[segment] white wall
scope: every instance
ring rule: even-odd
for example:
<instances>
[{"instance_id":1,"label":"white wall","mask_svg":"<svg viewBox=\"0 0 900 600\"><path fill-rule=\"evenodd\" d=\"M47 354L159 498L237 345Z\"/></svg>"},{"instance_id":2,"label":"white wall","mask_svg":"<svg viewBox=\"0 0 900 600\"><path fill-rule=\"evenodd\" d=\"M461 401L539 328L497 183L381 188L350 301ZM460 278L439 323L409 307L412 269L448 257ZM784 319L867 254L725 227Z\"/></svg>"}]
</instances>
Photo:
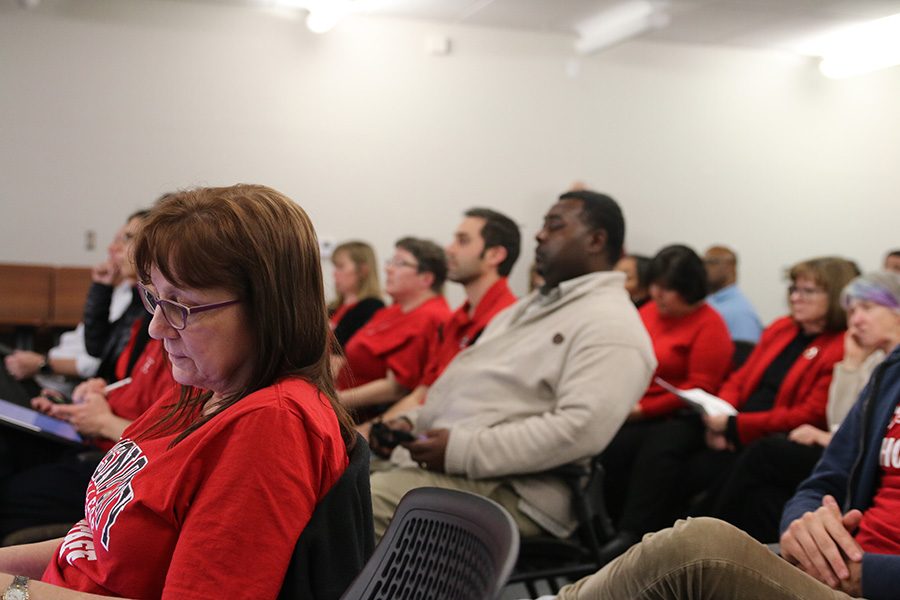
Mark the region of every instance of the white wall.
<instances>
[{"instance_id":1,"label":"white wall","mask_svg":"<svg viewBox=\"0 0 900 600\"><path fill-rule=\"evenodd\" d=\"M14 0L0 0L0 261L90 264L102 257L102 248L129 211L148 204L163 191L197 184L266 183L288 194L310 212L322 237L369 239L385 259L395 238L412 233L445 243L464 209L479 204L503 210L522 224L527 248L512 277L515 290L523 291L535 233L543 212L569 183L579 178L619 199L627 215L629 250L651 254L667 242L685 242L700 250L717 241L735 246L742 257L742 283L767 321L783 311L781 269L798 259L830 252L853 257L865 268L876 268L887 247L900 245L897 227L900 149L900 69L852 80L826 81L809 65L771 53L633 42L580 62L580 75L566 76L572 40L565 36L358 18L321 37L307 32L302 22L254 9L152 0L45 0L36 11L20 10ZM455 49L450 57L430 57L423 51L426 36L448 33ZM84 231L98 230L99 250L84 251Z\"/></svg>"}]
</instances>

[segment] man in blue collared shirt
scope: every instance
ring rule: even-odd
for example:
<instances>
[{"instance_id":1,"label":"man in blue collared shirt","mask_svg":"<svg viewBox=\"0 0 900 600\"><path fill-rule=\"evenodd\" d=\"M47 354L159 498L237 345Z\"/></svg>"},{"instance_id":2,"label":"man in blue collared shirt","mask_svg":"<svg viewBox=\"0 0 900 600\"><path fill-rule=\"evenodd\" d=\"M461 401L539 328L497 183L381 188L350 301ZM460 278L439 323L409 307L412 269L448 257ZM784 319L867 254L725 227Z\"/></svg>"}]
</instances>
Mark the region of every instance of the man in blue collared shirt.
<instances>
[{"instance_id":1,"label":"man in blue collared shirt","mask_svg":"<svg viewBox=\"0 0 900 600\"><path fill-rule=\"evenodd\" d=\"M711 292L707 299L710 305L717 310L725 321L733 341L758 342L762 329L762 325L753 306L736 285L736 273L737 257L731 249L723 246L712 246L705 252L704 260Z\"/></svg>"}]
</instances>

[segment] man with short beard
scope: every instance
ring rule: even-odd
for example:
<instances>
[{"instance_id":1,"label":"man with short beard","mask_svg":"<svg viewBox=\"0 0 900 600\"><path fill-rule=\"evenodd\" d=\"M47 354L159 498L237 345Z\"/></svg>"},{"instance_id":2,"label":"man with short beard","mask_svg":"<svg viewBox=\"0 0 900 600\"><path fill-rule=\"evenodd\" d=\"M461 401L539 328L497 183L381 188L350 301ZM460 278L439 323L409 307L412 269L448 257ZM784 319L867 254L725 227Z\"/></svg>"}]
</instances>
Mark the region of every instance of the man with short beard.
<instances>
[{"instance_id":1,"label":"man with short beard","mask_svg":"<svg viewBox=\"0 0 900 600\"><path fill-rule=\"evenodd\" d=\"M448 269L447 276L449 280L463 285L467 299L435 333L429 343L428 361L421 384L382 415L385 422L416 408L425 401L428 389L458 353L474 343L495 315L515 302L516 298L508 287L507 278L520 253L520 235L518 227L509 217L487 208L474 208L469 210L455 232L453 240L445 249Z\"/></svg>"}]
</instances>

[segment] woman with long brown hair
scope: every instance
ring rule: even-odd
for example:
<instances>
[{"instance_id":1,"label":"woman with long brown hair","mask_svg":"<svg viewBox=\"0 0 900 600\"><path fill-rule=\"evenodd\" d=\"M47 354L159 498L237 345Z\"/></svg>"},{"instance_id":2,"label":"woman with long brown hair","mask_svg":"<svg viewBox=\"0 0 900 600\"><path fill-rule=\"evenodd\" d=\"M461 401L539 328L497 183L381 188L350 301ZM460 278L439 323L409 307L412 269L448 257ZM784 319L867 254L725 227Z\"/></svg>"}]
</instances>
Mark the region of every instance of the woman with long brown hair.
<instances>
[{"instance_id":1,"label":"woman with long brown hair","mask_svg":"<svg viewBox=\"0 0 900 600\"><path fill-rule=\"evenodd\" d=\"M328 361L330 334L327 320L317 239L308 217L300 207L276 191L262 186L239 185L227 188L202 188L171 195L154 208L135 241L135 256L144 304L153 315L149 328L151 336L162 341L180 389L163 398L131 425L99 465L86 492L85 516L64 539L0 551L0 570L42 579L30 585L31 599L83 597L83 593L134 598L276 597L297 540L317 504L346 469L353 434L347 414L336 401ZM0 588L11 582L9 576L0 575ZM11 588L27 586L19 577Z\"/></svg>"}]
</instances>

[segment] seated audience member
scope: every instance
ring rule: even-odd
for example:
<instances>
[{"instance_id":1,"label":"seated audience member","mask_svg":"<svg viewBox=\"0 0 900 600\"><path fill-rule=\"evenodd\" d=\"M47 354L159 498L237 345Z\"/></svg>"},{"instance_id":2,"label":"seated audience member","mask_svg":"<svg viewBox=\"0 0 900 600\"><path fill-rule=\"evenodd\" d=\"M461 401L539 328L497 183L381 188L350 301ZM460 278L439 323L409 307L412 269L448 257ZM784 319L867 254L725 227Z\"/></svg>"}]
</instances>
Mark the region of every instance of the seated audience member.
<instances>
[{"instance_id":1,"label":"seated audience member","mask_svg":"<svg viewBox=\"0 0 900 600\"><path fill-rule=\"evenodd\" d=\"M401 497L411 489L426 486L461 489L495 499L511 513L523 535L534 535L546 531L564 538L576 527L569 494L564 483L543 471L566 463L583 462L603 450L646 388L656 364L649 338L623 287L624 275L611 269L621 255L625 221L616 202L601 193L582 191L564 193L544 217L544 225L537 235L536 262L546 285L494 317L475 344L460 352L429 389L425 403L418 410L386 423L392 428L415 432L417 439L398 448L391 457L397 467L373 474L371 480L376 536L382 536Z\"/></svg>"},{"instance_id":2,"label":"seated audience member","mask_svg":"<svg viewBox=\"0 0 900 600\"><path fill-rule=\"evenodd\" d=\"M98 375L109 382L117 379L115 366L130 337L133 324L143 311L135 289L136 274L129 254L133 237L147 213L140 211L130 216L121 232L121 240L110 253L111 265L108 269L102 266L94 269L93 280L85 305L84 320L84 339L87 352L99 358ZM14 430L5 430L0 438L0 479L36 466L71 458L71 448L28 433ZM114 323L109 322L113 293L112 284L117 277L127 282L131 303ZM136 360L139 352L134 355Z\"/></svg>"},{"instance_id":3,"label":"seated audience member","mask_svg":"<svg viewBox=\"0 0 900 600\"><path fill-rule=\"evenodd\" d=\"M844 359L836 364L829 392L827 408L828 429L821 429L808 423L791 430L787 437L768 436L748 446L738 461L722 489L711 514L738 527L762 542L776 541L778 534L778 518L787 500L792 496L800 482L808 476L876 367L900 342L900 274L883 271L857 277L842 292L841 301L848 315L848 330L844 336Z\"/></svg>"},{"instance_id":4,"label":"seated audience member","mask_svg":"<svg viewBox=\"0 0 900 600\"><path fill-rule=\"evenodd\" d=\"M730 375L717 394L738 409L738 415L697 416L673 419L657 424L648 432L632 469L622 511L620 533L604 547L604 558L611 559L639 540L643 533L660 529L685 512L687 500L700 492L712 493L736 461L745 445L768 435L785 434L803 424L825 425L827 394L834 366L842 357L846 316L840 303L840 291L858 273L854 264L844 259L828 257L801 262L790 270L789 302L791 315L777 320L765 330L758 344L742 368Z\"/></svg>"},{"instance_id":5,"label":"seated audience member","mask_svg":"<svg viewBox=\"0 0 900 600\"><path fill-rule=\"evenodd\" d=\"M650 259L644 255L624 255L615 265L615 270L625 273L626 277L625 288L636 307L641 308L646 302L650 300L648 274L650 263Z\"/></svg>"},{"instance_id":6,"label":"seated audience member","mask_svg":"<svg viewBox=\"0 0 900 600\"><path fill-rule=\"evenodd\" d=\"M716 395L730 368L733 345L721 316L704 301L707 295L706 274L702 260L694 251L682 244L664 247L653 259L648 267L649 292L652 300L643 305L639 312L652 341L658 364L654 375L681 389L699 388ZM603 453L602 460L610 485L605 486L608 507L615 518L621 511L633 466L646 464L641 454L646 436L654 432L654 424L671 417L678 411L687 408L686 404L653 380L627 421ZM626 521L620 525L630 532L632 525Z\"/></svg>"},{"instance_id":7,"label":"seated audience member","mask_svg":"<svg viewBox=\"0 0 900 600\"><path fill-rule=\"evenodd\" d=\"M701 260L694 251L682 244L664 247L652 260L648 270L648 276L651 301L640 308L640 315L653 343L658 365L654 375L681 389L698 387L715 394L728 372L733 348L724 322L719 314L705 302L707 288L705 271ZM669 415L687 405L653 381L631 414L633 421Z\"/></svg>"},{"instance_id":8,"label":"seated audience member","mask_svg":"<svg viewBox=\"0 0 900 600\"><path fill-rule=\"evenodd\" d=\"M886 450L900 445L900 349L896 349L873 373L872 379L826 449L821 461L786 506L781 521L780 557L737 528L716 519L700 518L677 522L674 527L646 536L642 542L600 571L560 590L558 596L546 596L546 600L721 600L795 600L799 598L841 600L864 597L870 600L895 600L900 579L900 533L896 518L900 493L900 466Z\"/></svg>"},{"instance_id":9,"label":"seated audience member","mask_svg":"<svg viewBox=\"0 0 900 600\"><path fill-rule=\"evenodd\" d=\"M116 379L115 367L119 356L131 337L132 324L141 317L143 310L136 286L132 285L132 301L118 319L112 322L109 319L115 280L117 276L134 284L136 276L130 254L134 238L149 211L141 210L130 216L123 232L123 243L116 257L117 274L107 270L95 269L93 273L93 281L85 304L84 319L85 345L89 354L100 359L96 376L112 382Z\"/></svg>"},{"instance_id":10,"label":"seated audience member","mask_svg":"<svg viewBox=\"0 0 900 600\"><path fill-rule=\"evenodd\" d=\"M891 251L885 256L884 263L884 269L889 271L896 272L900 272L900 249Z\"/></svg>"},{"instance_id":11,"label":"seated audience member","mask_svg":"<svg viewBox=\"0 0 900 600\"><path fill-rule=\"evenodd\" d=\"M379 413L384 406L395 402L419 385L422 379L428 356L428 345L431 335L451 314L441 290L447 274L446 258L442 249L432 242L407 236L396 243L394 256L386 263L386 293L394 300L391 306L380 310L351 339L344 349L345 360L341 362L338 380L339 398L344 405L357 410L357 420L361 422Z\"/></svg>"},{"instance_id":12,"label":"seated audience member","mask_svg":"<svg viewBox=\"0 0 900 600\"><path fill-rule=\"evenodd\" d=\"M336 299L329 307L330 323L337 341L343 349L354 334L371 319L375 312L384 307L378 275L378 268L373 249L367 243L359 241L350 241L338 245L333 252L332 259Z\"/></svg>"},{"instance_id":13,"label":"seated audience member","mask_svg":"<svg viewBox=\"0 0 900 600\"><path fill-rule=\"evenodd\" d=\"M389 408L382 417L389 420L417 407L424 401L428 389L458 353L474 343L495 315L517 301L507 285L507 278L520 252L520 233L516 223L501 213L485 208L473 208L465 213L465 218L455 232L453 242L445 248L448 268L447 278L464 286L467 300L433 334L429 344L428 361L421 383L409 394ZM369 428L362 428L366 435Z\"/></svg>"},{"instance_id":14,"label":"seated audience member","mask_svg":"<svg viewBox=\"0 0 900 600\"><path fill-rule=\"evenodd\" d=\"M40 386L33 378L38 375L61 375L76 379L83 379L95 376L101 361L87 352L84 335L84 323L79 323L75 330L61 334L58 345L50 349L46 355L26 350L18 350L6 356L0 372L0 397L23 405L40 392ZM121 227L108 247L108 258L93 268L92 275L95 281L101 276L113 286L108 311L108 320L112 323L121 318L133 300L134 280L122 275L120 267L128 241L125 237L132 217Z\"/></svg>"},{"instance_id":15,"label":"seated audience member","mask_svg":"<svg viewBox=\"0 0 900 600\"><path fill-rule=\"evenodd\" d=\"M131 424L99 465L88 488L84 517L63 540L1 549L0 572L42 579L31 583L0 574L0 587L30 587L31 598L82 598L86 592L104 597L163 598L276 597L297 540L318 502L345 471L354 434L346 413L334 398L328 359L330 338L316 234L302 208L275 191L262 186L239 185L228 188L203 188L170 195L156 206L135 239L135 256L145 301L153 314L149 335L162 341L176 381L182 385Z\"/></svg>"},{"instance_id":16,"label":"seated audience member","mask_svg":"<svg viewBox=\"0 0 900 600\"><path fill-rule=\"evenodd\" d=\"M757 343L763 330L762 324L755 310L750 302L736 284L737 255L731 249L724 246L712 246L705 252L704 259L711 293L707 300L722 316L728 327L732 340Z\"/></svg>"},{"instance_id":17,"label":"seated audience member","mask_svg":"<svg viewBox=\"0 0 900 600\"><path fill-rule=\"evenodd\" d=\"M34 408L50 415L70 422L91 446L61 452L56 460L36 465L0 480L0 538L16 530L39 525L75 522L84 515L84 498L90 479L103 456L120 438L125 429L157 400L170 392L175 385L162 343L158 340L148 339L149 314L133 324L131 339L117 362L117 379L131 378L131 384L106 392L107 381L98 378L90 379L75 388L72 404L58 404L43 395L32 400ZM44 394L53 395L49 390Z\"/></svg>"}]
</instances>

